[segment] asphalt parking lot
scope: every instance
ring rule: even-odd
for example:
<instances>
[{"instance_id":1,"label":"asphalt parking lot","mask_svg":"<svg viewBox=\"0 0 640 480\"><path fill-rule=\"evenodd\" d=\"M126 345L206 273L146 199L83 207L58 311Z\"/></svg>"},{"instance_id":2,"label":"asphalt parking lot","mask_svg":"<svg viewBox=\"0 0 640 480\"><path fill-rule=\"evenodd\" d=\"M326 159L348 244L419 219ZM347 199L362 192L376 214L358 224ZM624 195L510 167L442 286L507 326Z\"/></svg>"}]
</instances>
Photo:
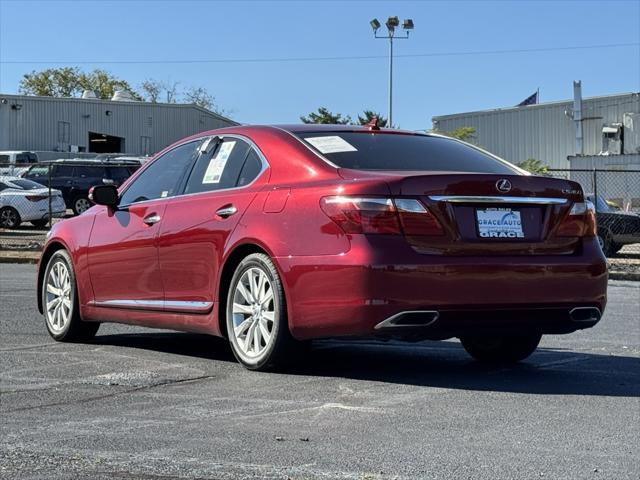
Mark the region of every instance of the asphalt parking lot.
<instances>
[{"instance_id":1,"label":"asphalt parking lot","mask_svg":"<svg viewBox=\"0 0 640 480\"><path fill-rule=\"evenodd\" d=\"M13 479L70 478L291 478L295 479L332 478L538 478L639 479L640 468L640 282L610 282L609 307L602 322L596 328L566 336L546 336L539 351L526 362L513 368L486 367L472 362L457 342L425 342L414 344L326 341L316 343L306 358L288 373L251 373L237 365L225 343L210 337L103 324L93 344L58 344L49 338L34 303L34 265L0 265L0 477Z\"/></svg>"}]
</instances>

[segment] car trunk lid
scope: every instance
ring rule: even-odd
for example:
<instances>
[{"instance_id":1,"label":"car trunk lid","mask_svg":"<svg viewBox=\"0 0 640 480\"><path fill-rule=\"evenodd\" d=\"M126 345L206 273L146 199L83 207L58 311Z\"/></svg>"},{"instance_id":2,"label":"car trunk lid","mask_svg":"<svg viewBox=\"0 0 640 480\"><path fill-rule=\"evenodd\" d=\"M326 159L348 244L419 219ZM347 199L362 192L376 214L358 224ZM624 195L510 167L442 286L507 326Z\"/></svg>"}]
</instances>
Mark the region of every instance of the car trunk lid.
<instances>
[{"instance_id":1,"label":"car trunk lid","mask_svg":"<svg viewBox=\"0 0 640 480\"><path fill-rule=\"evenodd\" d=\"M580 184L567 180L525 175L508 175L449 172L404 172L360 171L341 169L340 175L346 179L360 179L378 177L387 182L392 197L405 197L418 198L437 219L443 227L443 236L405 236L414 249L424 254L498 256L504 255L572 254L580 247L580 237L559 237L555 233L575 202L584 201Z\"/></svg>"}]
</instances>

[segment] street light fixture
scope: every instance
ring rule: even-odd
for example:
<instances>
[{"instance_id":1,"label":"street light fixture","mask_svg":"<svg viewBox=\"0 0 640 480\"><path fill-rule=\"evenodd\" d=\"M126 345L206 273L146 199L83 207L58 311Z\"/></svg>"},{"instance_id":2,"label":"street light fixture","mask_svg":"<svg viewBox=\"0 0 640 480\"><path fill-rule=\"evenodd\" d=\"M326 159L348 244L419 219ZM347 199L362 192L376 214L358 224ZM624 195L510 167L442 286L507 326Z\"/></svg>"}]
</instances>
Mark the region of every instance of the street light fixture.
<instances>
[{"instance_id":1,"label":"street light fixture","mask_svg":"<svg viewBox=\"0 0 640 480\"><path fill-rule=\"evenodd\" d=\"M389 39L389 96L388 123L389 127L393 127L392 118L392 114L393 70L393 39L408 39L410 31L414 29L414 24L412 19L405 19L402 25L402 27L405 32L405 36L396 36L396 29L400 24L399 18L396 16L390 16L385 23L389 34L383 36L376 34L381 25L377 18L375 18L369 22L374 32L374 38L379 39Z\"/></svg>"}]
</instances>

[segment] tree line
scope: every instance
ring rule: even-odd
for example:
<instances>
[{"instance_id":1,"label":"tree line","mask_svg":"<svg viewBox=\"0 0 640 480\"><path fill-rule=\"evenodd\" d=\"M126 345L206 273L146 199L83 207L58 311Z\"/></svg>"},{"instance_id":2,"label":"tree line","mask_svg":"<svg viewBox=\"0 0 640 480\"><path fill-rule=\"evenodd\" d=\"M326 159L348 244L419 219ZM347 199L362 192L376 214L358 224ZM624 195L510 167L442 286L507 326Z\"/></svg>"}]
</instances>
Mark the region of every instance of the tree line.
<instances>
[{"instance_id":1,"label":"tree line","mask_svg":"<svg viewBox=\"0 0 640 480\"><path fill-rule=\"evenodd\" d=\"M26 95L61 97L80 97L85 90L93 91L98 99L110 99L117 90L127 90L136 100L154 103L160 102L169 103L191 103L210 110L219 114L225 114L224 110L218 106L214 96L201 86L190 86L183 89L179 81L163 81L155 79L146 79L136 88L126 81L102 69L97 69L87 72L77 67L64 67L60 68L51 68L40 71L33 71L23 75L19 85L19 93Z\"/></svg>"}]
</instances>

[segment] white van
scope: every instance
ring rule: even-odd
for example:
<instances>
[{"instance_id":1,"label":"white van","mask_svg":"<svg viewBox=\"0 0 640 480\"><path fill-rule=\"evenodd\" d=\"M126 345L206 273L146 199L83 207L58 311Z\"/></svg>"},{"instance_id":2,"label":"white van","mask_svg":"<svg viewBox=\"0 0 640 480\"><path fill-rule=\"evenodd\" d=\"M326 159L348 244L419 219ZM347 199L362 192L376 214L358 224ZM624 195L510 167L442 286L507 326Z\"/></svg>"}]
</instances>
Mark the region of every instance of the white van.
<instances>
[{"instance_id":1,"label":"white van","mask_svg":"<svg viewBox=\"0 0 640 480\"><path fill-rule=\"evenodd\" d=\"M19 176L30 167L30 165L38 162L38 157L36 153L27 151L0 151L0 175Z\"/></svg>"}]
</instances>

